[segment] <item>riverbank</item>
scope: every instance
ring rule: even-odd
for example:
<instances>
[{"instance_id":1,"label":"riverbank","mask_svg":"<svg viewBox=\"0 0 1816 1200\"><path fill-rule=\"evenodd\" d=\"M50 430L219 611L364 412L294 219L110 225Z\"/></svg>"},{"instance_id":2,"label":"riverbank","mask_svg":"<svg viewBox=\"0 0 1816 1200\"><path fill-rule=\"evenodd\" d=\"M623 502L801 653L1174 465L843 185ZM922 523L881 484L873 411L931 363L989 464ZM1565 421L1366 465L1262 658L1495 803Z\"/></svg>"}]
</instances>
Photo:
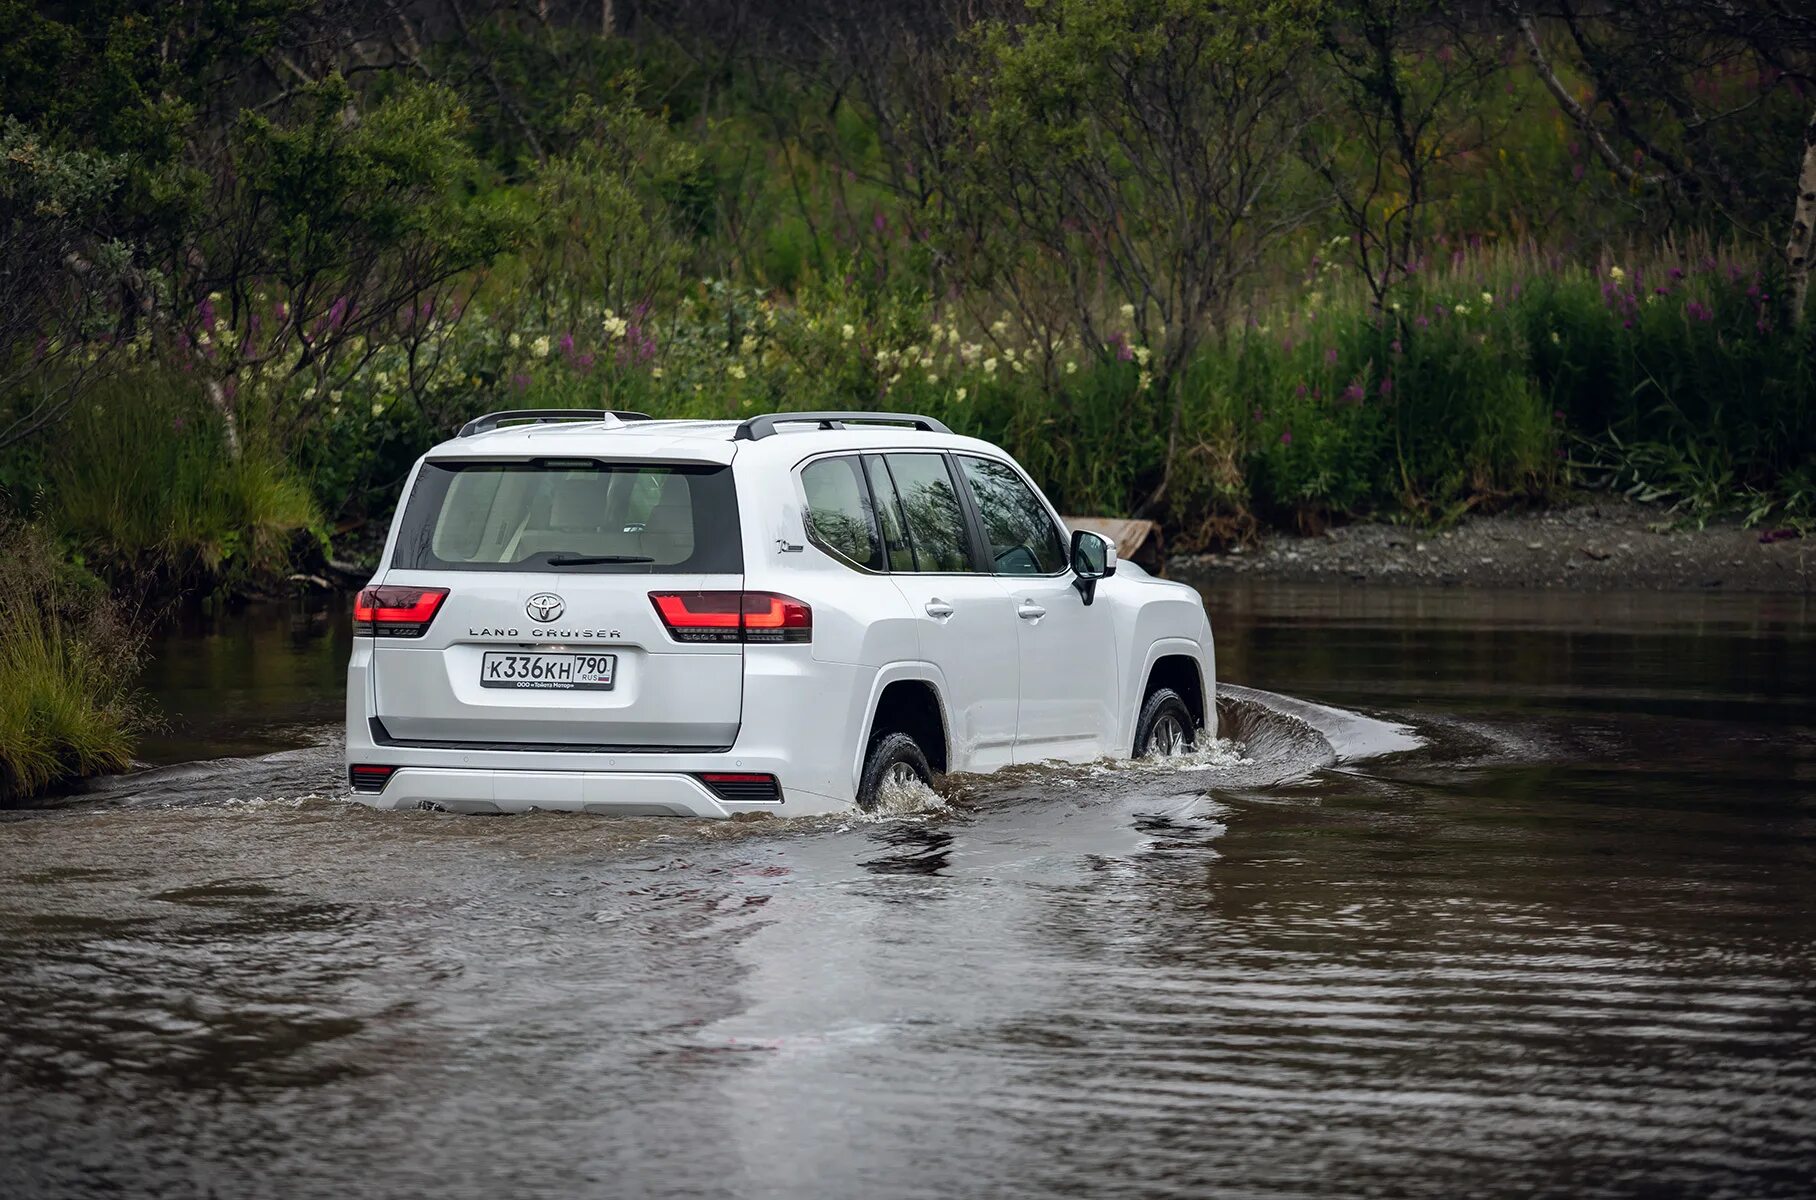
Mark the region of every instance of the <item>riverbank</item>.
<instances>
[{"instance_id":1,"label":"riverbank","mask_svg":"<svg viewBox=\"0 0 1816 1200\"><path fill-rule=\"evenodd\" d=\"M1808 594L1816 583L1816 539L1796 537L1788 531L1745 528L1735 521L1713 522L1700 529L1676 529L1661 509L1622 500L1601 500L1559 508L1469 518L1444 531L1374 522L1335 527L1318 536L1266 535L1260 545L1221 553L1173 557L1169 564L1172 575L1201 582L1232 575L1292 582L1351 582L1440 587L1548 588L1593 592L1617 590L1712 591Z\"/></svg>"}]
</instances>

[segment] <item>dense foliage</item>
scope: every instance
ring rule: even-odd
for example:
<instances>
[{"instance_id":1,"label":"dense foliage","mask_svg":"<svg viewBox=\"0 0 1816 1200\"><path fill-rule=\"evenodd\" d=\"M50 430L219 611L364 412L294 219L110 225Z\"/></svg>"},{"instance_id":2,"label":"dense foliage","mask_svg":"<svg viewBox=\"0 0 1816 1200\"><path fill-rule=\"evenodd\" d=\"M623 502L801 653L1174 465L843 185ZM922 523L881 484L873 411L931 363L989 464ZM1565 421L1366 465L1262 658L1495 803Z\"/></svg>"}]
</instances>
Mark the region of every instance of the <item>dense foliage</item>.
<instances>
[{"instance_id":1,"label":"dense foliage","mask_svg":"<svg viewBox=\"0 0 1816 1200\"><path fill-rule=\"evenodd\" d=\"M1816 19L1776 0L1454 4L1426 0L809 0L785 6L726 0L353 3L349 0L172 0L56 5L0 0L0 511L117 586L253 588L310 559L347 553L388 516L409 462L466 416L511 405L600 405L693 416L841 405L922 409L1009 446L1068 510L1153 514L1187 547L1244 539L1266 522L1310 527L1360 514L1439 522L1473 506L1545 501L1575 486L1621 487L1699 520L1719 512L1800 525L1816 518L1811 324L1803 316L1816 200Z\"/></svg>"}]
</instances>

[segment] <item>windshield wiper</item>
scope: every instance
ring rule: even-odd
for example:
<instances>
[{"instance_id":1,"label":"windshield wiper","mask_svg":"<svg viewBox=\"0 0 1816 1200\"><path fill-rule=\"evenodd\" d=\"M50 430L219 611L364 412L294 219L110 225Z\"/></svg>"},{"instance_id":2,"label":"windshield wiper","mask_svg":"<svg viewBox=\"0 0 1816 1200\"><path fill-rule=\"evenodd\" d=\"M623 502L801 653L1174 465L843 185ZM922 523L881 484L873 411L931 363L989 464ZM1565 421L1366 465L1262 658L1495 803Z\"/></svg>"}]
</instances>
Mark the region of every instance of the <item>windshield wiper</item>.
<instances>
[{"instance_id":1,"label":"windshield wiper","mask_svg":"<svg viewBox=\"0 0 1816 1200\"><path fill-rule=\"evenodd\" d=\"M596 555L562 554L558 553L549 556L546 560L548 566L569 566L615 564L646 564L655 562L653 557L637 555Z\"/></svg>"}]
</instances>

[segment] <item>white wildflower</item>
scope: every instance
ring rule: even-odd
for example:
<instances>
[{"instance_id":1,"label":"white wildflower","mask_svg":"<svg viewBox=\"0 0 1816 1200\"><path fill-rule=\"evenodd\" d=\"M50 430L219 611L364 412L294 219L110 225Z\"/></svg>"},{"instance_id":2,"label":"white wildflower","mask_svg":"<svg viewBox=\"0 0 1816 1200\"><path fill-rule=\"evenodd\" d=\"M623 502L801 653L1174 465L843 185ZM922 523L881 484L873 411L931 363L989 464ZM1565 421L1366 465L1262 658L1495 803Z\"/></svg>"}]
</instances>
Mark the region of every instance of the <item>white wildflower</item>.
<instances>
[{"instance_id":1,"label":"white wildflower","mask_svg":"<svg viewBox=\"0 0 1816 1200\"><path fill-rule=\"evenodd\" d=\"M840 330L842 339L846 341L852 340L855 336L855 328L850 322L842 325Z\"/></svg>"},{"instance_id":2,"label":"white wildflower","mask_svg":"<svg viewBox=\"0 0 1816 1200\"><path fill-rule=\"evenodd\" d=\"M744 380L747 376L746 368L740 363L732 363L728 369L728 373L734 380Z\"/></svg>"},{"instance_id":3,"label":"white wildflower","mask_svg":"<svg viewBox=\"0 0 1816 1200\"><path fill-rule=\"evenodd\" d=\"M546 334L536 338L531 347L532 355L539 359L546 358L550 350L550 340Z\"/></svg>"},{"instance_id":4,"label":"white wildflower","mask_svg":"<svg viewBox=\"0 0 1816 1200\"><path fill-rule=\"evenodd\" d=\"M997 367L997 359L993 357L985 359L982 365L986 374L994 374Z\"/></svg>"},{"instance_id":5,"label":"white wildflower","mask_svg":"<svg viewBox=\"0 0 1816 1200\"><path fill-rule=\"evenodd\" d=\"M1124 319L1133 319L1135 312L1135 307L1132 303L1126 302L1120 306L1120 312Z\"/></svg>"}]
</instances>

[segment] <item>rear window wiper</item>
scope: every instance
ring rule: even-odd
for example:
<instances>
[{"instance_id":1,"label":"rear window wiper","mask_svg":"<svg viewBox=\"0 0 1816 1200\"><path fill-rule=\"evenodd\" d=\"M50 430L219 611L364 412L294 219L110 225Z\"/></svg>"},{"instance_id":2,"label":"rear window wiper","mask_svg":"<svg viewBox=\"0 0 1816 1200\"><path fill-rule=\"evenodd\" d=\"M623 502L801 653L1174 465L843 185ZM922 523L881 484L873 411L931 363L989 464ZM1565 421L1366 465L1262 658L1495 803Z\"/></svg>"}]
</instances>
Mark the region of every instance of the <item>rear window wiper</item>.
<instances>
[{"instance_id":1,"label":"rear window wiper","mask_svg":"<svg viewBox=\"0 0 1816 1200\"><path fill-rule=\"evenodd\" d=\"M653 557L638 555L601 555L553 554L545 560L548 566L569 566L615 564L646 564L656 562Z\"/></svg>"}]
</instances>

